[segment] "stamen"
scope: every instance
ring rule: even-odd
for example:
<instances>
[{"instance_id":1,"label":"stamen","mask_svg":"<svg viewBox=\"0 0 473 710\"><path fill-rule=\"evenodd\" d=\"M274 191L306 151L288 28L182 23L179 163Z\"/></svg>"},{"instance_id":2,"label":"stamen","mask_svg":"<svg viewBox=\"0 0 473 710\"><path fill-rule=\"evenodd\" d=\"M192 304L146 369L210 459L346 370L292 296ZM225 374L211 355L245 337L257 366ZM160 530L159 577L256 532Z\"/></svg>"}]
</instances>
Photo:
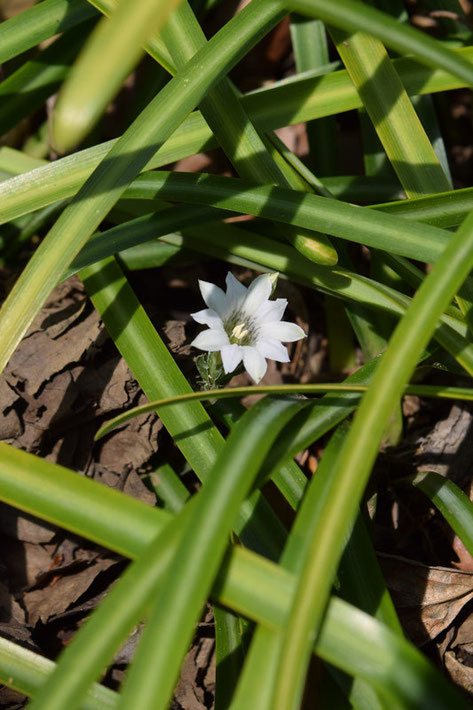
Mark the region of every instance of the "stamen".
<instances>
[{"instance_id":1,"label":"stamen","mask_svg":"<svg viewBox=\"0 0 473 710\"><path fill-rule=\"evenodd\" d=\"M232 331L231 336L235 338L236 340L240 341L244 339L249 333L249 332L246 328L244 323L240 323L235 326Z\"/></svg>"}]
</instances>

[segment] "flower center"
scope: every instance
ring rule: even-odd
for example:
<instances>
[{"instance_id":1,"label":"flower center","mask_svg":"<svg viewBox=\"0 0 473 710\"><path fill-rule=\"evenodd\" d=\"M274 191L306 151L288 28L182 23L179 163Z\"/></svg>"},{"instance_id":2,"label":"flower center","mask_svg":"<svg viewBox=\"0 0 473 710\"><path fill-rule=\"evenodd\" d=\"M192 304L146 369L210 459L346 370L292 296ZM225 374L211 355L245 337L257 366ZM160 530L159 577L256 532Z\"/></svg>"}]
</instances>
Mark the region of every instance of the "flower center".
<instances>
[{"instance_id":1,"label":"flower center","mask_svg":"<svg viewBox=\"0 0 473 710\"><path fill-rule=\"evenodd\" d=\"M245 323L237 323L231 330L228 334L229 334L229 339L231 344L246 345L250 345L252 340L250 331L247 327Z\"/></svg>"},{"instance_id":2,"label":"flower center","mask_svg":"<svg viewBox=\"0 0 473 710\"><path fill-rule=\"evenodd\" d=\"M238 311L231 314L224 324L225 329L229 338L230 343L242 346L252 345L253 342L257 333L257 329L256 325L250 317L246 318L244 313Z\"/></svg>"}]
</instances>

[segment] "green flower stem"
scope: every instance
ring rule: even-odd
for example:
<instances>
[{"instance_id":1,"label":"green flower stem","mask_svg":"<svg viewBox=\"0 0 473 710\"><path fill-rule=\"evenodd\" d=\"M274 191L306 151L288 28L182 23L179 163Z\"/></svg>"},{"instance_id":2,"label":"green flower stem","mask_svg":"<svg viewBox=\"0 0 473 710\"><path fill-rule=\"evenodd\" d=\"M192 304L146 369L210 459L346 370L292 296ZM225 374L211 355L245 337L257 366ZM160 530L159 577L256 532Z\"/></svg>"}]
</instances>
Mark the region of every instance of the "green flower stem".
<instances>
[{"instance_id":1,"label":"green flower stem","mask_svg":"<svg viewBox=\"0 0 473 710\"><path fill-rule=\"evenodd\" d=\"M229 388L208 390L188 393L154 401L133 408L116 416L100 428L94 437L96 441L108 434L114 429L132 419L159 408L188 401L201 401L227 398L242 397L251 394L263 394L267 395L282 394L317 394L331 392L347 392L363 394L369 390L369 385L342 383L323 383L319 384L267 385L253 385L249 387L238 386ZM429 385L405 385L402 395L408 395L468 401L473 401L473 389L469 388L452 387Z\"/></svg>"}]
</instances>

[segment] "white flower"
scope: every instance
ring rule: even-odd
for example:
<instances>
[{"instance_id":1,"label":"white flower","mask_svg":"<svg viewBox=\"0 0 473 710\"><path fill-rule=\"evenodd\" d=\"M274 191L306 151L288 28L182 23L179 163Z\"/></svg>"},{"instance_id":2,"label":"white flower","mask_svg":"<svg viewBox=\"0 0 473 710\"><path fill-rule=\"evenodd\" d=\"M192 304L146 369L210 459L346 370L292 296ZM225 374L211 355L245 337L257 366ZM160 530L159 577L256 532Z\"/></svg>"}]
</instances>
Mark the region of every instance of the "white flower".
<instances>
[{"instance_id":1,"label":"white flower","mask_svg":"<svg viewBox=\"0 0 473 710\"><path fill-rule=\"evenodd\" d=\"M257 384L266 372L267 367L266 358L281 362L289 362L287 348L281 343L296 341L305 337L305 333L297 324L280 321L287 305L287 299L270 300L274 278L267 273L257 277L247 289L229 272L226 278L226 293L214 284L199 280L200 289L207 308L191 315L200 324L207 325L208 329L200 333L190 344L199 349L209 351L220 351L225 374L232 373L242 360L247 372Z\"/></svg>"}]
</instances>

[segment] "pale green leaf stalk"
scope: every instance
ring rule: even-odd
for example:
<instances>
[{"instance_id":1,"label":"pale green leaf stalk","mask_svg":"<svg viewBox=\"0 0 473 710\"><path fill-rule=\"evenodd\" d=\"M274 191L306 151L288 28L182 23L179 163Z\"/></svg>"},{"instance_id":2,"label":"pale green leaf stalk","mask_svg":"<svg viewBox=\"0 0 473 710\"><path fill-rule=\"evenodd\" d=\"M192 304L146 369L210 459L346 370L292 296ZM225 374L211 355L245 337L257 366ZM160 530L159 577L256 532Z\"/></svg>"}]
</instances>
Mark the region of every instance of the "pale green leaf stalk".
<instances>
[{"instance_id":1,"label":"pale green leaf stalk","mask_svg":"<svg viewBox=\"0 0 473 710\"><path fill-rule=\"evenodd\" d=\"M72 69L59 95L53 114L52 135L53 144L59 152L68 152L80 143L100 118L110 101L118 91L123 81L138 61L143 51L142 44L161 28L181 0L121 0L110 18L103 18L95 29Z\"/></svg>"}]
</instances>

